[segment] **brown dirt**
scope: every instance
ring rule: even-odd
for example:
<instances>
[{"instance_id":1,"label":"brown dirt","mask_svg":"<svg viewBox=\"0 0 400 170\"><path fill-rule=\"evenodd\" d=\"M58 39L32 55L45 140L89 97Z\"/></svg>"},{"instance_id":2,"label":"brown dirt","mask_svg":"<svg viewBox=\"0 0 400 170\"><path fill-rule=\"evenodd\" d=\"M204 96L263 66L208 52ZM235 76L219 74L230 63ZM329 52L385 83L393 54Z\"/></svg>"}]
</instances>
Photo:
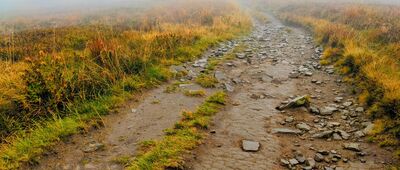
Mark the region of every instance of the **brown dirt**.
<instances>
[{"instance_id":1,"label":"brown dirt","mask_svg":"<svg viewBox=\"0 0 400 170\"><path fill-rule=\"evenodd\" d=\"M292 109L281 112L275 109L281 102L286 100L291 96L299 96L307 94L314 97L312 101L313 105L321 107L334 103L334 98L338 96L344 97L343 101L352 100L356 102L355 97L350 91L348 86L343 83L337 83L341 78L336 75L331 75L323 71L324 67L320 70L314 70L312 76L306 76L302 75L296 79L288 78L291 71L302 65L316 60L311 58L315 53L315 48L311 41L311 35L298 28L286 27L274 18L270 17L271 22L265 25L257 23L251 38L242 40L254 53L250 64L241 60L236 61L237 65L233 68L226 66L220 69L230 78L241 78L244 82L236 85L236 91L229 96L237 106L231 106L225 111L216 116L212 130L216 132L209 137L202 146L195 150L188 160L186 165L187 169L261 169L288 169L281 164L280 159L289 159L294 158L294 151L300 151L307 158L314 158L316 151L309 149L324 150L330 151L335 150L344 158L350 159L347 164L342 161L317 163L316 169L330 168L359 169L386 169L389 163L394 162L391 151L380 148L375 144L366 142L366 138L356 139L352 137L348 140L314 139L309 136L318 131L318 126L312 120L321 119L327 122L341 122L340 129L353 130L357 124L350 125L340 117L340 113L336 113L332 116L319 116L309 113L307 109L303 108ZM291 128L296 129L296 123L305 122L313 129L301 135L284 135L271 133L272 128ZM241 142L244 139L260 142L262 148L257 152L246 152L241 149ZM360 143L362 150L368 154L362 157L357 156L355 152L343 149L342 143L355 142ZM288 116L292 116L296 119L291 123L281 124ZM360 123L368 120L363 114L355 119ZM320 85L311 82L312 78L324 82ZM254 98L255 95L263 94L265 98ZM280 47L286 39L287 45ZM301 165L292 169L302 169ZM360 159L365 159L365 163L361 163ZM266 51L266 54L260 54L261 51ZM269 40L263 41L259 38Z\"/></svg>"},{"instance_id":2,"label":"brown dirt","mask_svg":"<svg viewBox=\"0 0 400 170\"><path fill-rule=\"evenodd\" d=\"M135 150L140 142L148 140L157 139L163 136L163 130L172 127L181 117L182 110L193 110L205 99L200 97L187 97L180 92L172 93L164 93L165 88L171 84L167 84L150 91L139 99L128 102L118 110L118 114L114 114L104 117L105 128L95 130L83 135L74 135L67 141L58 143L49 154L40 161L38 166L26 168L29 169L112 169L123 169L123 166L113 161L117 158L124 156L132 156L136 154ZM93 142L98 142L105 145L104 149L86 154L83 149ZM202 88L196 85L185 87L193 90ZM214 90L207 90L208 95Z\"/></svg>"},{"instance_id":3,"label":"brown dirt","mask_svg":"<svg viewBox=\"0 0 400 170\"><path fill-rule=\"evenodd\" d=\"M279 111L274 108L290 97L307 94L313 96L312 104L321 107L334 103L334 98L341 95L345 101L350 100L356 103L355 97L351 93L348 86L343 83L338 83L339 76L329 74L324 71L325 67L319 70L312 70L313 75L308 77L303 75L296 79L289 78L289 74L294 70L305 64L318 61L311 58L315 53L315 47L311 40L311 36L301 29L283 26L280 22L270 16L270 23L264 24L256 23L254 32L250 36L237 41L246 45L253 56L245 59L236 59L217 68L226 78L220 84L222 88L224 83L234 85L235 90L229 95L232 102L226 109L215 117L213 125L210 131L214 131L204 143L190 155L185 166L189 169L287 169L281 165L280 160L293 158L294 151L299 151L307 158L313 158L317 150L334 150L350 161L346 163L342 161L318 163L316 169L322 169L328 167L340 167L346 169L384 169L389 164L394 162L390 150L386 150L367 142L366 137L357 139L352 136L349 140L336 141L331 139L312 139L311 135L323 129L314 120L319 119L325 122L337 122L341 123L339 128L348 131L351 136L355 129L360 128L360 124L369 120L363 115L359 115L353 125L342 119L340 113L336 113L332 116L322 116L311 114L304 108L289 109L284 112ZM75 135L67 141L59 143L50 154L43 158L38 165L26 169L123 169L123 166L112 161L120 156L134 156L139 142L162 137L164 129L172 127L180 118L181 110L194 110L205 98L185 97L181 92L173 93L163 93L168 84L151 91L136 101L127 102L124 107L119 109L119 114L114 114L104 118L105 128L93 131L83 135ZM271 129L282 127L295 129L296 123L304 122L311 126L311 130L300 135L290 135L272 134ZM256 152L246 152L242 150L240 141L244 139L256 141L261 144L260 150ZM342 144L347 142L356 142L361 144L362 150L368 154L362 157L357 156L355 152L343 149ZM104 150L87 153L82 151L90 142L98 142L105 145ZM192 67L190 62L185 68L198 74L202 69ZM292 115L295 121L282 125L283 120ZM324 82L320 85L311 82L312 78ZM212 57L212 49L203 56ZM188 87L194 89L201 89L198 85ZM208 94L215 90L206 89ZM300 165L292 169L301 169ZM362 163L360 159L364 159L366 163ZM229 46L233 48L232 41Z\"/></svg>"}]
</instances>

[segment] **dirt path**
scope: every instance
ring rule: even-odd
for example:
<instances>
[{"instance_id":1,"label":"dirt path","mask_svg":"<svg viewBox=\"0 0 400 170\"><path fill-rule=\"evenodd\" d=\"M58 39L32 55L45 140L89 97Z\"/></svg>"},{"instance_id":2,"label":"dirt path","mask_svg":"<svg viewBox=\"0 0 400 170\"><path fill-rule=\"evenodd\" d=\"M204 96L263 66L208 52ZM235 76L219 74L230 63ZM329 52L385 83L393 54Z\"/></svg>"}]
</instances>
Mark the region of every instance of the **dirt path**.
<instances>
[{"instance_id":1,"label":"dirt path","mask_svg":"<svg viewBox=\"0 0 400 170\"><path fill-rule=\"evenodd\" d=\"M82 169L87 170L106 170L111 169L113 170L124 169L124 165L115 160L119 159L136 156L136 149L139 143L147 140L160 139L164 134L163 130L171 127L180 120L182 111L187 110L192 111L203 102L205 98L218 90L216 89L206 89L201 87L195 83L195 77L206 69L208 58L215 57L220 57L229 52L235 47L235 41L228 41L220 44L215 49L211 49L204 53L200 60L179 66L171 66L173 72L186 71L188 74L178 80L170 82L148 92L139 98L128 102L118 109L116 114L112 114L103 118L105 127L82 135L74 135L66 141L60 142L54 147L40 160L36 166L27 165L19 169L34 169L45 170L49 169L72 170L78 170ZM191 97L184 95L184 91L193 91L195 90L204 90L207 94L202 97ZM170 92L166 92L166 88L175 86L177 89Z\"/></svg>"},{"instance_id":2,"label":"dirt path","mask_svg":"<svg viewBox=\"0 0 400 170\"><path fill-rule=\"evenodd\" d=\"M234 103L227 110L217 115L214 121L213 131L206 143L196 150L185 166L189 169L299 169L382 169L391 161L391 152L380 148L373 144L367 143L363 133L364 128L371 127L368 119L364 118L362 107L357 106L355 96L350 95L350 88L341 82L341 78L333 74L333 66L319 66L320 49L315 47L312 41L312 37L300 29L284 26L276 19L270 17L270 23L266 24L257 23L251 36L240 41L248 48L242 53L237 53L240 59L220 69L227 78L228 82L235 82L235 91L230 97ZM312 108L320 113L312 113L304 107L280 111L274 108L301 95L309 95L312 99ZM244 139L257 143L249 144L250 148L260 146L256 152L246 152L242 143ZM343 145L351 143L348 149L344 149ZM326 135L318 139L320 134ZM246 57L242 57L244 53Z\"/></svg>"},{"instance_id":3,"label":"dirt path","mask_svg":"<svg viewBox=\"0 0 400 170\"><path fill-rule=\"evenodd\" d=\"M181 80L188 83L178 87L181 91L170 93L163 92L171 83L153 90L135 101L128 102L124 107L119 109L119 113L105 117L105 128L82 135L76 135L65 142L61 142L39 162L37 166L24 169L123 169L123 166L112 160L126 156L134 156L139 142L162 137L164 129L172 127L179 119L182 110L194 110L205 98L188 97L182 94L182 90L203 89L194 83L193 79L207 67L207 59L219 57L240 45L246 47L242 52L237 52L237 58L231 61L227 61L218 67L215 75L220 81L220 87L229 90L232 104L228 105L226 110L216 116L210 137L206 140L205 144L196 149L186 165L187 169L297 169L381 169L392 162L390 150L384 150L368 143L363 135L371 126L368 119L363 117L362 108L358 106L348 87L341 82L341 78L333 74L333 66L319 66L320 49L315 47L310 36L300 29L285 27L277 20L270 16L270 23L265 24L256 23L254 32L249 36L237 41L229 41L205 53L201 60L172 68L177 71L184 70L189 74ZM301 95L311 95L313 109L316 113L312 113L304 107L279 111L274 108ZM243 149L243 139L254 142L249 145L256 152L248 152ZM346 143L352 143L350 150L342 148ZM205 89L209 95L217 89ZM320 139L314 136L324 134Z\"/></svg>"},{"instance_id":4,"label":"dirt path","mask_svg":"<svg viewBox=\"0 0 400 170\"><path fill-rule=\"evenodd\" d=\"M181 118L180 114L182 110L194 110L205 98L188 97L180 93L165 93L164 90L169 84L153 90L141 98L139 102L132 101L127 103L124 108L119 109L120 114L111 115L105 118L105 129L96 130L84 135L75 135L69 140L63 143L59 143L50 154L41 161L38 167L32 167L32 169L123 169L123 166L112 161L125 156L133 156L138 143L146 140L157 139L163 136L163 130L172 126ZM185 87L185 89L201 89L201 87L192 84ZM208 96L212 90L207 90Z\"/></svg>"}]
</instances>

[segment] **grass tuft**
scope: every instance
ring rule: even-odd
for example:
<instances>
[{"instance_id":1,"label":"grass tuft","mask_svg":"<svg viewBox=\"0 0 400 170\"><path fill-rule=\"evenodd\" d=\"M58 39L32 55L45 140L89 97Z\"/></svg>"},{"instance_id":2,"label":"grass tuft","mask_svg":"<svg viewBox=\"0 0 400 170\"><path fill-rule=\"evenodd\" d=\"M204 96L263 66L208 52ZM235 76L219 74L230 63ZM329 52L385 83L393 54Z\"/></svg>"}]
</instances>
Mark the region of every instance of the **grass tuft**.
<instances>
[{"instance_id":1,"label":"grass tuft","mask_svg":"<svg viewBox=\"0 0 400 170\"><path fill-rule=\"evenodd\" d=\"M204 97L206 94L207 93L203 90L186 90L184 93L184 95L191 97Z\"/></svg>"},{"instance_id":2,"label":"grass tuft","mask_svg":"<svg viewBox=\"0 0 400 170\"><path fill-rule=\"evenodd\" d=\"M218 81L213 75L207 74L202 74L198 76L195 81L201 86L205 88L212 88L216 87L216 86L218 82Z\"/></svg>"},{"instance_id":3,"label":"grass tuft","mask_svg":"<svg viewBox=\"0 0 400 170\"><path fill-rule=\"evenodd\" d=\"M162 140L156 141L147 141L142 144L141 151L135 159L129 166L128 169L136 170L149 169L159 170L172 168L173 169L183 169L184 159L185 154L199 145L207 134L203 129L207 128L210 122L211 117L221 109L225 105L227 95L223 92L218 92L211 96L194 112L183 112L181 120L175 124L174 128L165 130L166 135Z\"/></svg>"}]
</instances>

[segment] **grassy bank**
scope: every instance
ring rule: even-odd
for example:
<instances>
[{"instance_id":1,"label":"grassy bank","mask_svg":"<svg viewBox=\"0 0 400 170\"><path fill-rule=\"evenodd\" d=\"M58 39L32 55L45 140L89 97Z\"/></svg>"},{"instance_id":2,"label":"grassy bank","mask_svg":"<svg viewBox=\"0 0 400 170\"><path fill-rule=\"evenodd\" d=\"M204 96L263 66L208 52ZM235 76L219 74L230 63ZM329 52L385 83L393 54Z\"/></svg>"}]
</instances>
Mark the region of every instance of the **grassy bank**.
<instances>
[{"instance_id":1,"label":"grassy bank","mask_svg":"<svg viewBox=\"0 0 400 170\"><path fill-rule=\"evenodd\" d=\"M0 169L14 169L25 163L35 164L46 150L57 142L70 135L86 131L93 126L101 126L101 116L106 114L117 105L130 98L136 93L155 86L167 80L172 76L168 67L171 65L193 60L209 47L247 32L251 29L250 17L240 11L239 7L227 1L187 1L176 0L173 6L165 4L125 18L117 18L111 23L77 25L48 29L26 30L13 35L14 41L4 34L0 41L0 64L5 70L0 75L0 132L1 138L0 155Z\"/></svg>"},{"instance_id":2,"label":"grassy bank","mask_svg":"<svg viewBox=\"0 0 400 170\"><path fill-rule=\"evenodd\" d=\"M81 133L85 133L93 129L99 128L103 127L102 117L112 112L114 108L125 101L134 97L140 95L140 91L157 86L161 81L155 82L157 76L163 77L164 75L159 74L154 77L138 77L127 80L125 80L119 84L114 86L112 94L100 96L92 100L87 100L82 102L70 103L67 108L63 113L69 115L64 117L54 115L53 118L35 122L30 129L20 130L8 137L6 141L1 145L0 152L0 169L16 169L24 163L27 163L33 165L37 163L45 152L56 144L74 134ZM126 83L130 84L130 90L124 90L122 86L126 87Z\"/></svg>"},{"instance_id":3,"label":"grassy bank","mask_svg":"<svg viewBox=\"0 0 400 170\"><path fill-rule=\"evenodd\" d=\"M359 102L368 107L367 113L374 121L376 126L370 135L370 139L377 142L382 146L399 146L400 132L400 19L400 7L394 6L339 4L313 3L309 4L302 4L282 5L278 13L281 19L290 24L299 25L308 29L314 33L316 41L324 47L322 64L334 64L338 72L346 76L346 80L357 87L357 92L359 95ZM395 154L400 157L400 153L398 150Z\"/></svg>"},{"instance_id":4,"label":"grassy bank","mask_svg":"<svg viewBox=\"0 0 400 170\"><path fill-rule=\"evenodd\" d=\"M226 94L222 92L217 92L208 98L203 104L199 106L195 112L186 111L182 113L182 117L181 121L177 122L173 128L165 130L166 135L163 139L156 141L149 141L143 142L138 155L131 164L130 163L127 169L138 170L149 169L179 169L183 168L184 162L183 156L189 151L198 146L207 134L207 132L203 130L208 128L212 116L220 110L226 102Z\"/></svg>"}]
</instances>

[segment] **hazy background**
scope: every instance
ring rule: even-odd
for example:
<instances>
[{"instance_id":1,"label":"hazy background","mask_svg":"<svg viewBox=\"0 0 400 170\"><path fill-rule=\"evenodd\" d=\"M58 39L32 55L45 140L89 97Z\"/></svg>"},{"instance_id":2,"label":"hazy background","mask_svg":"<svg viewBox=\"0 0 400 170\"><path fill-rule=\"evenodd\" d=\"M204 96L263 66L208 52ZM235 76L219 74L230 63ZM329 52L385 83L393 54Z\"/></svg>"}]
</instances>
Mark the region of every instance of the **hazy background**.
<instances>
[{"instance_id":1,"label":"hazy background","mask_svg":"<svg viewBox=\"0 0 400 170\"><path fill-rule=\"evenodd\" d=\"M157 2L164 2L168 0L0 0L0 19L4 18L15 17L25 17L35 15L50 15L55 13L78 12L84 12L93 11L101 9L106 9L120 7L140 8L141 7L147 6L150 4L154 4ZM317 2L352 2L361 3L384 4L393 4L400 5L400 0L298 0L295 2L299 2L303 1L308 2L312 1ZM268 1L279 1L283 2L286 0L265 0ZM252 1L250 0L240 0L243 1Z\"/></svg>"},{"instance_id":2,"label":"hazy background","mask_svg":"<svg viewBox=\"0 0 400 170\"><path fill-rule=\"evenodd\" d=\"M161 0L0 0L0 17L5 18L5 17L22 16L26 16L38 14L44 14L72 12L83 12L96 10L101 9L106 9L118 7L142 7Z\"/></svg>"}]
</instances>

